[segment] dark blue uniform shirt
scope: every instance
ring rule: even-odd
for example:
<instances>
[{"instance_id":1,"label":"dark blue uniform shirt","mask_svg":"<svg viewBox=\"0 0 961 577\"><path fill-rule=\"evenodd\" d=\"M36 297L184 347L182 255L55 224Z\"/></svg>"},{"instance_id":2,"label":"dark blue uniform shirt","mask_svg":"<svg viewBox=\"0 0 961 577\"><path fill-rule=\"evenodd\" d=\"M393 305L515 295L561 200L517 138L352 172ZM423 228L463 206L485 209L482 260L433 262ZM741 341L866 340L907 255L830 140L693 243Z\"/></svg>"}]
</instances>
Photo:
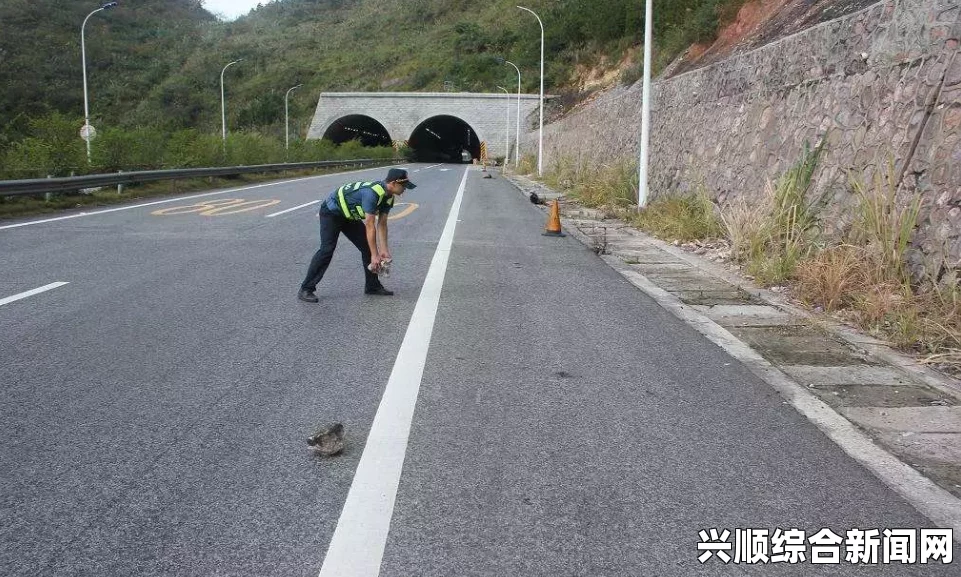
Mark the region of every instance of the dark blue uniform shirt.
<instances>
[{"instance_id":1,"label":"dark blue uniform shirt","mask_svg":"<svg viewBox=\"0 0 961 577\"><path fill-rule=\"evenodd\" d=\"M382 181L377 181L368 186L362 187L357 190L351 190L345 191L344 196L350 212L356 219L357 215L356 207L361 206L366 214L388 214L393 206L393 197L388 194L384 195L383 200L379 202L378 194L370 187L375 184L380 184L386 191L386 183ZM338 195L339 187L329 195L324 204L328 211L338 214L343 214Z\"/></svg>"}]
</instances>

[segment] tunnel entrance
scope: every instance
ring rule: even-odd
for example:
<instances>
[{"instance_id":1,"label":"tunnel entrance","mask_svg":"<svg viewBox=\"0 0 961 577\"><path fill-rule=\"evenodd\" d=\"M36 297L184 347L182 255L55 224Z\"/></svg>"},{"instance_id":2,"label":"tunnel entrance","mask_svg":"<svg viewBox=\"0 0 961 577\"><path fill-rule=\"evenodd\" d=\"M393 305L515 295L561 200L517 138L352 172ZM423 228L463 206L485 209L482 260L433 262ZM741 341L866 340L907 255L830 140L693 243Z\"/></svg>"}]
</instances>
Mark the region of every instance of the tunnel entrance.
<instances>
[{"instance_id":1,"label":"tunnel entrance","mask_svg":"<svg viewBox=\"0 0 961 577\"><path fill-rule=\"evenodd\" d=\"M392 141L388 131L381 123L370 117L362 115L349 115L336 120L325 132L323 138L337 144L341 144L353 140L359 140L363 146L392 146Z\"/></svg>"},{"instance_id":2,"label":"tunnel entrance","mask_svg":"<svg viewBox=\"0 0 961 577\"><path fill-rule=\"evenodd\" d=\"M453 163L470 162L475 158L480 158L480 141L476 133L467 123L460 119L452 116L441 115L429 118L416 127L408 140L408 144L412 151L415 161L422 162L449 162ZM469 154L469 158L464 158L464 150Z\"/></svg>"}]
</instances>

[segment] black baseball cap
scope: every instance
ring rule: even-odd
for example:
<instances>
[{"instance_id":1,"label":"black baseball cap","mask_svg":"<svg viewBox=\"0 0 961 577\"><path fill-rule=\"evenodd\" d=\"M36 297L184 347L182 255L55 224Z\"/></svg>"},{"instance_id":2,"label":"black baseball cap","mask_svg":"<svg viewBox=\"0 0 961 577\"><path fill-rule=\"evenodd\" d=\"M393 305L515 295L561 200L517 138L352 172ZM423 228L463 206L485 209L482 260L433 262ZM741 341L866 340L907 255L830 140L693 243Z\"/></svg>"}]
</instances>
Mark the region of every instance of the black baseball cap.
<instances>
[{"instance_id":1,"label":"black baseball cap","mask_svg":"<svg viewBox=\"0 0 961 577\"><path fill-rule=\"evenodd\" d=\"M407 172L405 169L391 168L388 172L385 182L401 181L405 185L405 189L412 189L417 188L415 184L409 181Z\"/></svg>"}]
</instances>

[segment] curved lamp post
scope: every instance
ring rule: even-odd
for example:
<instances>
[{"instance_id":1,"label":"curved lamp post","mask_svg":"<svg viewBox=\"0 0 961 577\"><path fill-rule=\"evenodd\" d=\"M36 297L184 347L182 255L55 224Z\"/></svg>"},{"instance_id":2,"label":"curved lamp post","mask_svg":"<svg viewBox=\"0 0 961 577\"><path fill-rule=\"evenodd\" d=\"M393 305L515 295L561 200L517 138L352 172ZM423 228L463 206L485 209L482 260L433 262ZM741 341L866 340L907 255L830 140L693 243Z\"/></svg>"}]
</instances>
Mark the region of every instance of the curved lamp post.
<instances>
[{"instance_id":1,"label":"curved lamp post","mask_svg":"<svg viewBox=\"0 0 961 577\"><path fill-rule=\"evenodd\" d=\"M285 150L289 150L289 110L288 99L291 92L296 89L302 87L302 83L297 85L287 90L285 97Z\"/></svg>"},{"instance_id":2,"label":"curved lamp post","mask_svg":"<svg viewBox=\"0 0 961 577\"><path fill-rule=\"evenodd\" d=\"M88 90L87 85L86 63L85 50L85 27L87 22L91 16L98 12L118 6L118 2L114 2L103 3L101 7L89 13L83 21L81 28L81 45L82 57L83 79L84 101L84 118L85 116L84 130L88 163L91 164L91 143L89 117Z\"/></svg>"},{"instance_id":3,"label":"curved lamp post","mask_svg":"<svg viewBox=\"0 0 961 577\"><path fill-rule=\"evenodd\" d=\"M505 92L507 106L505 119L506 123L505 128L505 153L504 166L508 164L510 144L509 139L509 128L510 106L510 92L506 88L499 86L496 87Z\"/></svg>"},{"instance_id":4,"label":"curved lamp post","mask_svg":"<svg viewBox=\"0 0 961 577\"><path fill-rule=\"evenodd\" d=\"M243 61L243 59L238 59L227 64L222 70L220 77L221 94L222 114L222 127L223 149L225 154L226 144L226 126L225 105L224 82L224 74L228 67Z\"/></svg>"},{"instance_id":5,"label":"curved lamp post","mask_svg":"<svg viewBox=\"0 0 961 577\"><path fill-rule=\"evenodd\" d=\"M542 176L543 144L543 115L544 103L543 99L544 85L544 29L542 21L537 14L530 9L522 6L517 6L517 8L527 11L534 15L540 25L541 31L540 73L540 107L539 130L538 157L538 176Z\"/></svg>"},{"instance_id":6,"label":"curved lamp post","mask_svg":"<svg viewBox=\"0 0 961 577\"><path fill-rule=\"evenodd\" d=\"M518 166L520 153L519 128L520 106L521 84L521 74L519 68L512 62L505 60L505 63L513 67L517 72L518 81L517 86L517 106L515 132L515 156L514 163L516 169Z\"/></svg>"}]
</instances>

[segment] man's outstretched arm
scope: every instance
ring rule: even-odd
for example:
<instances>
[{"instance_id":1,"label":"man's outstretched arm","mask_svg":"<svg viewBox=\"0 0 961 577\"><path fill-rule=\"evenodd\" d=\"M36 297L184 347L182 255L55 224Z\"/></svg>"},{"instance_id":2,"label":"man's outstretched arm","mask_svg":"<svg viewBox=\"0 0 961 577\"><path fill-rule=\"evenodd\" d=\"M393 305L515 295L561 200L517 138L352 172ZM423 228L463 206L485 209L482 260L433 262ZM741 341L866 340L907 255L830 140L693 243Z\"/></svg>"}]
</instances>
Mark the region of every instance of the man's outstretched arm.
<instances>
[{"instance_id":1,"label":"man's outstretched arm","mask_svg":"<svg viewBox=\"0 0 961 577\"><path fill-rule=\"evenodd\" d=\"M365 217L365 222L366 236L371 256L371 265L376 270L380 265L381 258L377 248L377 234L378 226L376 222L376 215L368 213Z\"/></svg>"},{"instance_id":2,"label":"man's outstretched arm","mask_svg":"<svg viewBox=\"0 0 961 577\"><path fill-rule=\"evenodd\" d=\"M382 259L391 259L391 255L388 242L388 217L387 213L381 212L378 217L377 227L378 241L380 244L380 250L379 254Z\"/></svg>"}]
</instances>

